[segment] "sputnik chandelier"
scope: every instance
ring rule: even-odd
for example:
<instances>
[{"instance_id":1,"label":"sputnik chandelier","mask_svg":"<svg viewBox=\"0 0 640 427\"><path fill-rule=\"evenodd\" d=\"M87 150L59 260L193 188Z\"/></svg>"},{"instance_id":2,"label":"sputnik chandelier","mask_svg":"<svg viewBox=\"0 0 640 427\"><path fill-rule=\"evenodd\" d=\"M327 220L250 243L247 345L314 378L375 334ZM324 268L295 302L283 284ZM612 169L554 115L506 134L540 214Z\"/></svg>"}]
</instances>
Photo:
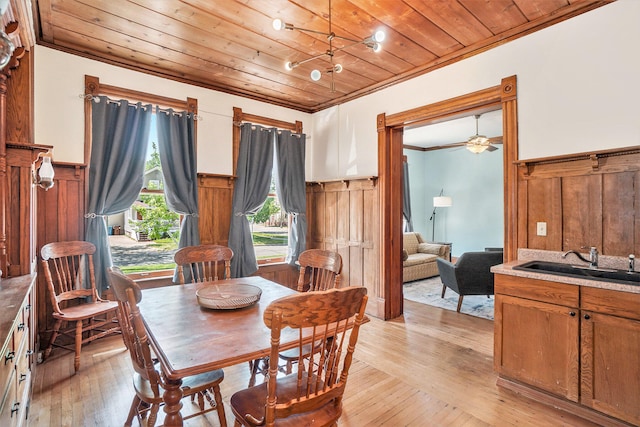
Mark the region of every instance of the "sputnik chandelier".
<instances>
[{"instance_id":1,"label":"sputnik chandelier","mask_svg":"<svg viewBox=\"0 0 640 427\"><path fill-rule=\"evenodd\" d=\"M380 29L370 36L361 40L357 40L335 34L332 29L332 17L331 0L329 0L329 28L328 32L324 32L316 30L297 27L293 24L287 23L278 18L274 19L272 27L276 30L296 30L309 33L320 34L326 36L329 46L328 50L315 56L299 61L294 62L290 61L285 64L285 68L289 71L303 64L325 56L329 56L331 67L325 69L324 72L331 76L331 92L335 91L334 75L341 72L343 68L341 64L334 64L334 57L335 53L359 44L363 44L374 52L379 52L382 48L381 43L385 38L385 33ZM319 69L314 69L310 74L311 81L320 81L323 72ZM341 40L348 43L339 47L334 47L334 40Z\"/></svg>"}]
</instances>

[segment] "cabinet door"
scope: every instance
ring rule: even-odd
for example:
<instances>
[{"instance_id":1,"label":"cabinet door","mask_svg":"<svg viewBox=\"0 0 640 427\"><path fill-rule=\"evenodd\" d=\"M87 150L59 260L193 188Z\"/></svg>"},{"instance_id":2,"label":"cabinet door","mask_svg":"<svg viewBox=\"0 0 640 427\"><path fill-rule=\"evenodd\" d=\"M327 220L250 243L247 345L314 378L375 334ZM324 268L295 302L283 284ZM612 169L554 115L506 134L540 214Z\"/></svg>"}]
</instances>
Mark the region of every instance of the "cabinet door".
<instances>
[{"instance_id":1,"label":"cabinet door","mask_svg":"<svg viewBox=\"0 0 640 427\"><path fill-rule=\"evenodd\" d=\"M498 294L495 298L495 315L494 362L495 368L501 376L517 380L576 402L578 401L579 377L579 319L576 309L558 305Z\"/></svg>"},{"instance_id":2,"label":"cabinet door","mask_svg":"<svg viewBox=\"0 0 640 427\"><path fill-rule=\"evenodd\" d=\"M582 335L581 354L582 367L581 378L581 403L604 413L629 422L634 425L640 425L640 321L586 311L582 311L581 330Z\"/></svg>"}]
</instances>

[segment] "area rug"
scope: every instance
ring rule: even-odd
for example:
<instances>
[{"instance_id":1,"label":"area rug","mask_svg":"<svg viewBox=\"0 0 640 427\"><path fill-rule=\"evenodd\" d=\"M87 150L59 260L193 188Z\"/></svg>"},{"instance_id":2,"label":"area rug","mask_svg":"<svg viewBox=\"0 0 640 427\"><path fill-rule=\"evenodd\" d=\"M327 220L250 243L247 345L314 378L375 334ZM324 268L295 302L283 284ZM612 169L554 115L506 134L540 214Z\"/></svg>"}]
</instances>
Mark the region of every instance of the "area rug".
<instances>
[{"instance_id":1,"label":"area rug","mask_svg":"<svg viewBox=\"0 0 640 427\"><path fill-rule=\"evenodd\" d=\"M453 311L456 311L459 295L450 289L446 289L445 298L441 298L442 286L443 286L439 276L431 278L405 283L403 287L404 298L409 300L442 308ZM484 318L494 320L494 297L487 298L486 295L470 295L464 297L460 313Z\"/></svg>"}]
</instances>

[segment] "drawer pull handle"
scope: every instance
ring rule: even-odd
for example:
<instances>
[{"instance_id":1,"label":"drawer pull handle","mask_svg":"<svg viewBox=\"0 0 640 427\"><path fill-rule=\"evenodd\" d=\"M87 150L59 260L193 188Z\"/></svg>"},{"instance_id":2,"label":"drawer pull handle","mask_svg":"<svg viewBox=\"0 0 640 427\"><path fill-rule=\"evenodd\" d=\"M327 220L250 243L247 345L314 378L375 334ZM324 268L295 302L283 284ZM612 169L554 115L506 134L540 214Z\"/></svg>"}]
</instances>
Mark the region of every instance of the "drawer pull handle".
<instances>
[{"instance_id":1,"label":"drawer pull handle","mask_svg":"<svg viewBox=\"0 0 640 427\"><path fill-rule=\"evenodd\" d=\"M568 313L570 314L569 315L572 317L573 317L577 314L573 311L572 311Z\"/></svg>"},{"instance_id":2,"label":"drawer pull handle","mask_svg":"<svg viewBox=\"0 0 640 427\"><path fill-rule=\"evenodd\" d=\"M17 328L19 331L23 331L25 328L25 323L21 323L19 324L18 324Z\"/></svg>"},{"instance_id":3,"label":"drawer pull handle","mask_svg":"<svg viewBox=\"0 0 640 427\"><path fill-rule=\"evenodd\" d=\"M11 419L13 416L13 414L19 411L20 403L21 402L17 402L12 405L11 414Z\"/></svg>"},{"instance_id":4,"label":"drawer pull handle","mask_svg":"<svg viewBox=\"0 0 640 427\"><path fill-rule=\"evenodd\" d=\"M7 363L8 362L13 360L15 356L15 352L11 351L10 352L9 351L5 357L5 366Z\"/></svg>"},{"instance_id":5,"label":"drawer pull handle","mask_svg":"<svg viewBox=\"0 0 640 427\"><path fill-rule=\"evenodd\" d=\"M585 314L584 317L585 320L588 320L592 317L588 314Z\"/></svg>"},{"instance_id":6,"label":"drawer pull handle","mask_svg":"<svg viewBox=\"0 0 640 427\"><path fill-rule=\"evenodd\" d=\"M27 374L20 374L19 383L21 383L27 379Z\"/></svg>"}]
</instances>

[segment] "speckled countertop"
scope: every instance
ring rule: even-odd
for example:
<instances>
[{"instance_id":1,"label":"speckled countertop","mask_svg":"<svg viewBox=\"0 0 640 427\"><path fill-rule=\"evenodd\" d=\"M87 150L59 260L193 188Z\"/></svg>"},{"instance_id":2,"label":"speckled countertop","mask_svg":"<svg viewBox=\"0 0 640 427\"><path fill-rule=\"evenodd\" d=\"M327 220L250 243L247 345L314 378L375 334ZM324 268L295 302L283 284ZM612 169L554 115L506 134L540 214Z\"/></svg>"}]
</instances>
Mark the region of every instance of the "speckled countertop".
<instances>
[{"instance_id":1,"label":"speckled countertop","mask_svg":"<svg viewBox=\"0 0 640 427\"><path fill-rule=\"evenodd\" d=\"M514 270L513 267L533 260L563 263L573 265L585 264L574 255L570 255L566 258L562 258L562 252L528 249L518 249L518 260L494 266L490 269L493 273L523 277L591 287L614 290L633 293L640 293L640 285L626 285L620 283L578 278L553 274L542 273L519 270ZM598 256L598 264L600 268L620 269L625 270L628 266L628 257ZM582 255L588 259L588 252ZM640 261L636 268L636 272L640 266Z\"/></svg>"}]
</instances>

